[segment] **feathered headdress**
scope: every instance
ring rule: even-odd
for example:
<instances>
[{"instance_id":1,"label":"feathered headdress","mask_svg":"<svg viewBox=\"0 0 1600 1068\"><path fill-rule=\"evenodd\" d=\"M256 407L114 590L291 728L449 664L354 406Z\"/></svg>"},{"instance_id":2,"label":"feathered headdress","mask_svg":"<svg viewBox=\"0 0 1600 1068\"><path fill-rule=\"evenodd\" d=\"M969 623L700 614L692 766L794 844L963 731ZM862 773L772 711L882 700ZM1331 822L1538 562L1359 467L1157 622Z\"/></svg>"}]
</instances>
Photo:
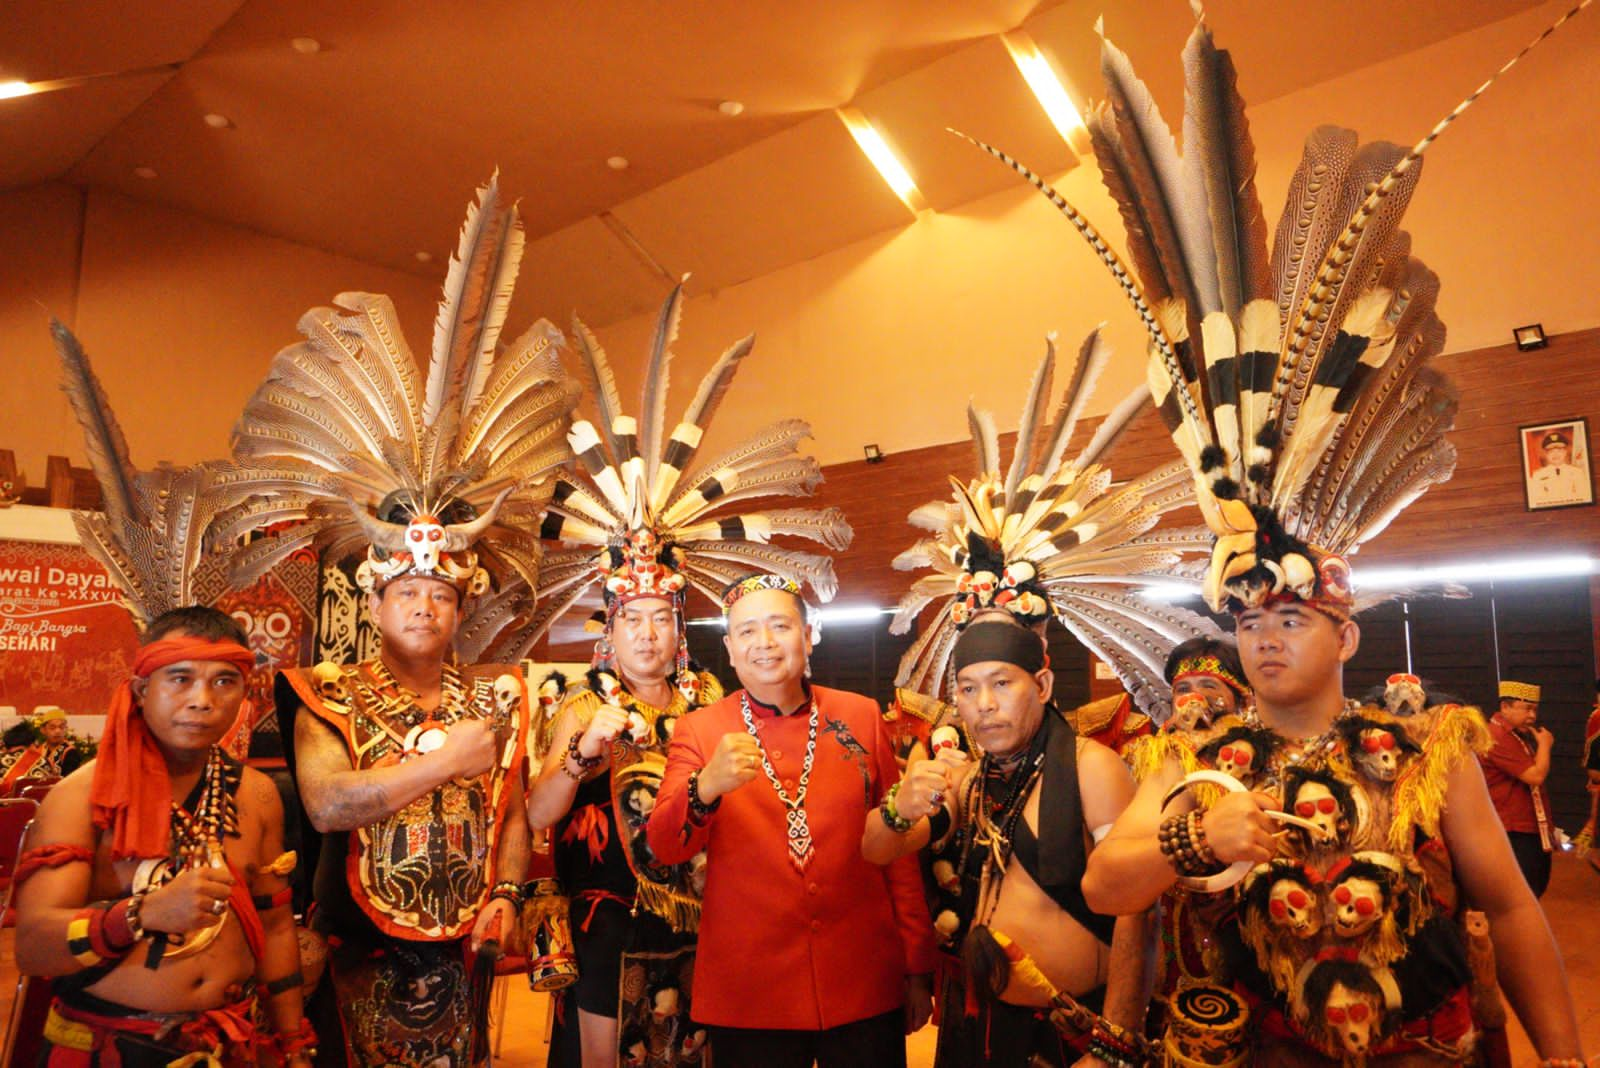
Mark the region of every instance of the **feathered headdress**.
<instances>
[{"instance_id":1,"label":"feathered headdress","mask_svg":"<svg viewBox=\"0 0 1600 1068\"><path fill-rule=\"evenodd\" d=\"M1101 459L1147 402L1141 388L1108 415L1084 449L1069 461L1067 451L1074 429L1109 353L1097 330L1084 341L1061 401L1051 406L1057 352L1052 339L1031 383L1011 461L1002 475L998 437L991 414L968 406L979 474L965 484L952 477L952 500L930 502L912 513L909 521L932 534L895 558L896 569L933 568L901 600L890 631L904 634L930 602L944 601L932 621L902 659L895 685L938 697L960 631L981 608L1004 607L1028 625L1055 616L1095 654L1112 666L1142 711L1164 717L1169 692L1161 676L1171 646L1197 635L1218 633L1212 623L1186 610L1161 606L1136 595L1137 586L1172 580L1172 569L1186 552L1204 552L1208 539L1204 529L1151 531L1163 513L1193 502L1190 481L1183 464L1172 463L1116 487Z\"/></svg>"},{"instance_id":2,"label":"feathered headdress","mask_svg":"<svg viewBox=\"0 0 1600 1068\"><path fill-rule=\"evenodd\" d=\"M1202 17L1185 47L1184 152L1180 157L1169 129L1125 54L1103 39L1102 62L1108 98L1094 108L1088 124L1105 183L1122 212L1133 274L1082 215L1037 176L1000 151L976 142L1038 187L1088 240L1134 304L1150 337L1148 375L1151 395L1194 478L1196 498L1216 541L1204 591L1211 606L1237 611L1275 597L1299 597L1342 619L1356 607L1346 558L1428 488L1451 477L1455 448L1444 439L1458 406L1455 389L1427 363L1442 350L1445 330L1435 314L1438 278L1410 253L1410 236L1398 228L1428 145L1500 75L1589 0L1585 0L1520 52L1410 150L1386 143L1359 145L1354 132L1321 126L1309 137L1269 254L1265 222L1255 185L1255 153L1230 56L1215 47Z\"/></svg>"},{"instance_id":3,"label":"feathered headdress","mask_svg":"<svg viewBox=\"0 0 1600 1068\"><path fill-rule=\"evenodd\" d=\"M807 538L836 551L848 545L852 534L839 509L785 509L745 512L735 507L760 498L808 495L821 480L819 464L798 451L799 442L811 433L807 422L784 418L705 463L695 464L701 441L739 366L752 349L753 335L731 345L708 371L680 421L667 435L666 398L672 344L677 336L683 298L681 283L663 303L646 365L639 418L625 415L606 354L583 322L574 320L573 331L584 377L598 408L598 425L577 419L568 436L582 472L561 477L541 531L542 536L582 547L549 553L538 587L539 607L523 643L530 645L594 583L602 582L609 613L630 599L653 596L671 599L680 609L688 587L698 588L715 603L728 583L754 571L774 573L810 586L819 600L831 600L838 588L829 556L768 544L777 534Z\"/></svg>"},{"instance_id":4,"label":"feathered headdress","mask_svg":"<svg viewBox=\"0 0 1600 1068\"><path fill-rule=\"evenodd\" d=\"M524 243L516 207L504 204L492 178L468 212L439 306L426 379L422 381L388 296L360 293L339 294L336 309L312 309L298 323L305 340L281 351L235 427L233 449L247 476L238 488L267 500L252 518L256 524L294 522L291 528L240 552L235 580L245 581L294 549L313 544L331 561L366 550L357 578L368 592L404 575L421 575L452 583L467 596L486 593L493 573L499 590L477 604L489 620L464 619L461 632L479 650L526 606L538 574L541 550L535 531L554 484L548 474L570 456L563 437L580 388L561 368L559 331L542 319L507 347L499 343Z\"/></svg>"},{"instance_id":5,"label":"feathered headdress","mask_svg":"<svg viewBox=\"0 0 1600 1068\"><path fill-rule=\"evenodd\" d=\"M260 502L241 501L236 491L237 473L232 464L220 461L180 467L165 463L145 472L134 467L122 429L78 339L59 321L51 320L52 335L63 366L62 387L85 434L90 465L103 492L102 511L73 511L73 521L82 543L123 592L125 604L141 629L169 610L199 603L209 604L227 588L225 561L233 546L216 538L210 531L248 520Z\"/></svg>"}]
</instances>

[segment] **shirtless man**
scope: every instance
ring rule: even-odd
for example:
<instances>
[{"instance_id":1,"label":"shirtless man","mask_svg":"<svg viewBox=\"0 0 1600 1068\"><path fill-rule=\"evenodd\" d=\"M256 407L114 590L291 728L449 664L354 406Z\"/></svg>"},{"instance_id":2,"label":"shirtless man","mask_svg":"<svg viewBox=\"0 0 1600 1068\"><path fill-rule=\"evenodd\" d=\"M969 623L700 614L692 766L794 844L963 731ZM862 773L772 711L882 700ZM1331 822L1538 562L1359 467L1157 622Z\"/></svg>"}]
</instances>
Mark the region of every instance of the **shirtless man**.
<instances>
[{"instance_id":1,"label":"shirtless man","mask_svg":"<svg viewBox=\"0 0 1600 1068\"><path fill-rule=\"evenodd\" d=\"M99 757L60 782L43 803L18 868L16 958L23 974L53 977L54 1000L45 1030L47 1048L88 1054L91 1066L116 1053L126 1068L166 1064L187 1052L220 1050L224 1064L255 1064L260 1043L296 1064L309 1063L314 1036L303 1018L298 949L286 878L294 855L282 855L283 814L278 792L267 777L224 756L216 746L239 712L252 655L236 622L216 610L191 606L154 619L135 661L134 675L113 700ZM263 1007L272 1033L257 1033Z\"/></svg>"},{"instance_id":2,"label":"shirtless man","mask_svg":"<svg viewBox=\"0 0 1600 1068\"><path fill-rule=\"evenodd\" d=\"M966 627L954 650L956 709L985 757L975 764L954 748L941 749L933 759L914 761L865 829L861 846L867 859L880 863L958 835L953 853L960 861L942 877L959 882L959 907L934 919L945 945L960 949L981 1007L977 1016L967 1016L961 991L945 991L936 1066L1031 1063L1094 1065L1134 1059L1148 991L1145 986L1146 916L1115 919L1091 912L1078 890L1091 842L1105 832L1135 793L1131 773L1112 750L1077 736L1051 702L1054 678L1037 635L999 613ZM1032 958L1050 987L1086 1010L1065 1035L1050 1017L1073 1023L1046 986L1027 982L996 948L1001 936Z\"/></svg>"}]
</instances>

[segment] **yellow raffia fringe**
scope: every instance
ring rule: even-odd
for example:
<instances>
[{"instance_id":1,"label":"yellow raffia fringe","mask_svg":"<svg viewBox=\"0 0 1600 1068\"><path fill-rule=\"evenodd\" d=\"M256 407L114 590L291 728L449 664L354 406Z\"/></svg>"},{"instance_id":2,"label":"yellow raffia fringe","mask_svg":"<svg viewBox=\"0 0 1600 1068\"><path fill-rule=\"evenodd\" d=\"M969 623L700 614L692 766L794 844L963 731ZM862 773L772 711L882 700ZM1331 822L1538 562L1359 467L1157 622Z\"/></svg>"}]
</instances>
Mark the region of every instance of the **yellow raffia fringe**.
<instances>
[{"instance_id":1,"label":"yellow raffia fringe","mask_svg":"<svg viewBox=\"0 0 1600 1068\"><path fill-rule=\"evenodd\" d=\"M1163 769L1171 759L1178 761L1185 776L1201 768L1196 751L1176 734L1164 732L1137 739L1129 748L1125 757L1136 780L1140 782Z\"/></svg>"},{"instance_id":2,"label":"yellow raffia fringe","mask_svg":"<svg viewBox=\"0 0 1600 1068\"><path fill-rule=\"evenodd\" d=\"M1430 837L1438 837L1450 772L1460 761L1487 751L1491 742L1480 710L1470 706L1451 704L1433 708L1434 725L1423 746L1423 753L1405 768L1395 785L1393 815L1388 837L1389 850L1401 854L1410 847L1413 826Z\"/></svg>"}]
</instances>

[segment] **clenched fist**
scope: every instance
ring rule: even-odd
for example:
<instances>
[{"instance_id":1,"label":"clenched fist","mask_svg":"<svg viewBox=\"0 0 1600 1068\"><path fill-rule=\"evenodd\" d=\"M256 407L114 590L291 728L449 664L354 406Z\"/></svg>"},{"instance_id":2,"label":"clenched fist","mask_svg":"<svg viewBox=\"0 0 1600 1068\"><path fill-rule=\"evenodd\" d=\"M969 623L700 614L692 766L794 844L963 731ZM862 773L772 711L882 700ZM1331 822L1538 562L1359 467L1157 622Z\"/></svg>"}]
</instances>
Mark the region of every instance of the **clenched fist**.
<instances>
[{"instance_id":1,"label":"clenched fist","mask_svg":"<svg viewBox=\"0 0 1600 1068\"><path fill-rule=\"evenodd\" d=\"M1208 842L1219 861L1228 864L1241 860L1263 863L1271 860L1276 851L1276 841L1273 836L1277 826L1264 812L1277 810L1277 803L1271 795L1259 792L1238 792L1226 794L1204 814L1202 825Z\"/></svg>"},{"instance_id":2,"label":"clenched fist","mask_svg":"<svg viewBox=\"0 0 1600 1068\"><path fill-rule=\"evenodd\" d=\"M447 728L445 740L439 749L452 772L451 778L471 778L487 773L496 765L500 753L496 735L488 720L459 720Z\"/></svg>"},{"instance_id":3,"label":"clenched fist","mask_svg":"<svg viewBox=\"0 0 1600 1068\"><path fill-rule=\"evenodd\" d=\"M700 772L697 782L697 792L701 801L708 805L723 795L741 787L761 773L761 756L758 742L746 732L728 732L721 737L710 759Z\"/></svg>"},{"instance_id":4,"label":"clenched fist","mask_svg":"<svg viewBox=\"0 0 1600 1068\"><path fill-rule=\"evenodd\" d=\"M893 805L902 818L913 822L938 811L946 802L958 785L969 759L959 749L945 748L933 759L912 761L908 766Z\"/></svg>"},{"instance_id":5,"label":"clenched fist","mask_svg":"<svg viewBox=\"0 0 1600 1068\"><path fill-rule=\"evenodd\" d=\"M628 726L628 714L614 705L602 705L596 712L593 718L581 736L578 745L578 754L587 759L593 759L605 753L611 744Z\"/></svg>"},{"instance_id":6,"label":"clenched fist","mask_svg":"<svg viewBox=\"0 0 1600 1068\"><path fill-rule=\"evenodd\" d=\"M208 866L186 869L170 882L147 895L140 909L139 918L145 930L184 935L220 923L235 880L227 866Z\"/></svg>"}]
</instances>

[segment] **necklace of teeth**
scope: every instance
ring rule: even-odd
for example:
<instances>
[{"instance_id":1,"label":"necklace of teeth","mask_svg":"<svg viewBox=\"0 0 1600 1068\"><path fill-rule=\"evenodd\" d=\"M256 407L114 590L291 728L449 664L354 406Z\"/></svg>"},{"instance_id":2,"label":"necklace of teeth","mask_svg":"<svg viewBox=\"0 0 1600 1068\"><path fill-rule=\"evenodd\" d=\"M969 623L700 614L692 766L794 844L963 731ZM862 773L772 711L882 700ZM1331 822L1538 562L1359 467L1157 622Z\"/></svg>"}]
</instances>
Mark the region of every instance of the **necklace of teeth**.
<instances>
[{"instance_id":1,"label":"necklace of teeth","mask_svg":"<svg viewBox=\"0 0 1600 1068\"><path fill-rule=\"evenodd\" d=\"M1250 704L1241 717L1248 725L1268 730L1283 737L1287 747L1294 747L1292 751L1274 759L1273 764L1280 767L1284 764L1297 766L1306 763L1332 749L1337 741L1341 722L1356 713L1360 707L1359 701L1346 700L1344 706L1327 729L1319 734L1302 739L1289 739L1262 721L1255 706Z\"/></svg>"},{"instance_id":2,"label":"necklace of teeth","mask_svg":"<svg viewBox=\"0 0 1600 1068\"><path fill-rule=\"evenodd\" d=\"M803 873L814 856L814 844L804 806L814 761L819 720L819 709L814 697L810 704L807 745L801 774L795 796L790 797L782 786L760 737L747 694L741 691L740 700L741 714L746 730L757 743L763 770L786 811L786 828L789 860L796 870Z\"/></svg>"}]
</instances>

